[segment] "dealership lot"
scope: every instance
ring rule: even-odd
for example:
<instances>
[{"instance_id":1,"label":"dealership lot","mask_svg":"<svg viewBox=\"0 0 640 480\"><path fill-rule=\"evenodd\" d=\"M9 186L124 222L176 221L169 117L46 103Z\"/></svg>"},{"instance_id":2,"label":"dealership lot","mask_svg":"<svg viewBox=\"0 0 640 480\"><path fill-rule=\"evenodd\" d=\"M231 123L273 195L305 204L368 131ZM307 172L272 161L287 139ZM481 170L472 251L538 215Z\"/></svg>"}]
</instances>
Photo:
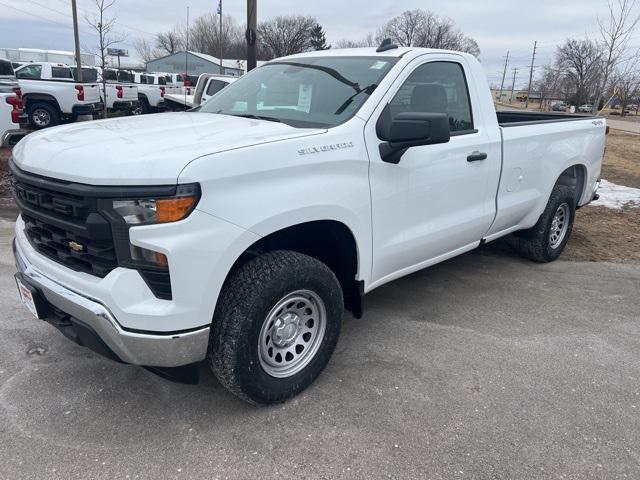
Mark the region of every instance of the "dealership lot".
<instances>
[{"instance_id":1,"label":"dealership lot","mask_svg":"<svg viewBox=\"0 0 640 480\"><path fill-rule=\"evenodd\" d=\"M279 406L256 408L243 403L224 390L204 367L200 386L172 384L142 369L114 364L71 343L46 324L33 320L19 303L12 277L14 269L10 252L12 223L0 223L1 282L0 355L0 478L272 478L278 473L284 478L637 478L640 474L640 384L638 377L640 266L561 261L541 266L520 259L498 248L474 252L380 288L366 298L366 314L360 321L347 316L336 354L322 377L302 395Z\"/></svg>"}]
</instances>

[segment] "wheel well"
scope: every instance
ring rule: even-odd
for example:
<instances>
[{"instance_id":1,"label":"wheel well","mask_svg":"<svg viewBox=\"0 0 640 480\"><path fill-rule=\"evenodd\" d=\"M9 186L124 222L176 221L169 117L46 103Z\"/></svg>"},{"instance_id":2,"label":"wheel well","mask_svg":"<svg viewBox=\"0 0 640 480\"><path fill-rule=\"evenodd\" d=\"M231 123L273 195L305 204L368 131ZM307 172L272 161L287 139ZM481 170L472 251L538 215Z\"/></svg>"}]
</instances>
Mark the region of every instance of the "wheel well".
<instances>
[{"instance_id":1,"label":"wheel well","mask_svg":"<svg viewBox=\"0 0 640 480\"><path fill-rule=\"evenodd\" d=\"M49 104L55 108L60 112L60 109L57 101L54 97L42 94L25 94L24 99L25 109L28 111L31 105L38 103L45 103Z\"/></svg>"},{"instance_id":2,"label":"wheel well","mask_svg":"<svg viewBox=\"0 0 640 480\"><path fill-rule=\"evenodd\" d=\"M355 281L358 268L358 255L356 241L350 229L341 222L330 220L322 220L303 223L282 229L260 239L245 251L236 261L230 271L229 275L253 257L269 251L278 250L291 250L311 256L325 263L334 273L340 283L344 296L345 307L357 317L362 315L362 301L363 287L362 282Z\"/></svg>"},{"instance_id":3,"label":"wheel well","mask_svg":"<svg viewBox=\"0 0 640 480\"><path fill-rule=\"evenodd\" d=\"M577 164L568 168L561 174L556 183L556 185L564 185L570 187L574 192L574 197L576 201L576 207L581 198L584 190L585 182L587 175L586 169L584 165Z\"/></svg>"}]
</instances>

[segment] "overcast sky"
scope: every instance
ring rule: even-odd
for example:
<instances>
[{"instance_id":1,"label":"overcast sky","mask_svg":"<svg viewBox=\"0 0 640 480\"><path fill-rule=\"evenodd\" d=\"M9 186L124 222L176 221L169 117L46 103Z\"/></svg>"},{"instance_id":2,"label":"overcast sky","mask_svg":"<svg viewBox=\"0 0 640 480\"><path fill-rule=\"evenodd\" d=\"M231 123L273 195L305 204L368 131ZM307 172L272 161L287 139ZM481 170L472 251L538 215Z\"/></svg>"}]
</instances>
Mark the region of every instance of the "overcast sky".
<instances>
[{"instance_id":1,"label":"overcast sky","mask_svg":"<svg viewBox=\"0 0 640 480\"><path fill-rule=\"evenodd\" d=\"M478 42L481 50L480 58L491 83L500 83L504 59L507 49L511 52L510 68L520 67L517 85L526 85L534 40L538 41L536 65L550 64L556 45L568 37L597 36L597 16L605 18L607 14L606 0L401 0L327 0L308 2L297 0L258 0L258 21L275 15L300 14L315 16L325 29L329 43L342 38L358 39L375 30L389 19L407 9L422 8L453 19L459 28ZM73 50L73 36L71 26L70 0L0 0L0 47L13 48L22 47ZM179 0L170 2L157 0L116 0L115 12L119 30L129 38L121 45L133 54L132 40L141 37L152 39L155 32L166 30L179 21L185 22L186 5L190 5L191 19L208 12L215 12L217 0ZM238 22L244 23L246 15L246 0L223 0L224 13L234 16ZM81 20L81 42L83 51L96 46L97 39L85 22ZM81 18L86 11L92 11L93 0L78 0ZM635 34L634 43L640 47L640 31Z\"/></svg>"}]
</instances>

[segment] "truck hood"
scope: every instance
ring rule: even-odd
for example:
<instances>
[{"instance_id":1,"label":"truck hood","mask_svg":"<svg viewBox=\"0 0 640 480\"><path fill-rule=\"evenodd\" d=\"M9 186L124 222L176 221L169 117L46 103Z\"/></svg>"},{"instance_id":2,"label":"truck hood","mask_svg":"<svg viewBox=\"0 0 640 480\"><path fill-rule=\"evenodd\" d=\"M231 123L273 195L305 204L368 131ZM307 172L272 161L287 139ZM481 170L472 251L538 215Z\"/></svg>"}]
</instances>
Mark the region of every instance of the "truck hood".
<instances>
[{"instance_id":1,"label":"truck hood","mask_svg":"<svg viewBox=\"0 0 640 480\"><path fill-rule=\"evenodd\" d=\"M23 170L37 174L69 181L97 185L145 185L174 184L185 166L198 157L244 147L322 133L326 131L322 129L300 129L281 123L215 114L194 112L158 114L97 121L82 122L49 129L28 135L14 149L13 154L16 165Z\"/></svg>"}]
</instances>

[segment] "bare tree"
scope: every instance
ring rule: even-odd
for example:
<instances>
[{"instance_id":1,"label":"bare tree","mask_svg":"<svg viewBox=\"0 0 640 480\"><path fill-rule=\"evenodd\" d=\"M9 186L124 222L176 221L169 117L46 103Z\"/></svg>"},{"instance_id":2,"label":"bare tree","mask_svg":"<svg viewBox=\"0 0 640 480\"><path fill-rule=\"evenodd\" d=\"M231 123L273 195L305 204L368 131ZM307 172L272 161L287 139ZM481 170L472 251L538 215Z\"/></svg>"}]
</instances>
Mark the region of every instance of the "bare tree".
<instances>
[{"instance_id":1,"label":"bare tree","mask_svg":"<svg viewBox=\"0 0 640 480\"><path fill-rule=\"evenodd\" d=\"M150 61L160 57L162 55L155 46L150 42L143 38L133 40L133 45L139 57L146 63Z\"/></svg>"},{"instance_id":2,"label":"bare tree","mask_svg":"<svg viewBox=\"0 0 640 480\"><path fill-rule=\"evenodd\" d=\"M601 77L603 52L597 43L588 39L581 40L571 39L567 39L564 44L557 48L556 57L556 68L564 72L566 76L573 84L573 98L570 99L576 104L579 105L590 100L594 95Z\"/></svg>"},{"instance_id":3,"label":"bare tree","mask_svg":"<svg viewBox=\"0 0 640 480\"><path fill-rule=\"evenodd\" d=\"M205 53L217 57L220 55L219 49L220 33L219 18L213 14L206 14L197 18L190 30L190 48L201 53ZM224 15L222 33L223 58L235 58L240 59L244 58L246 48L244 42L244 28L238 25L232 17Z\"/></svg>"},{"instance_id":4,"label":"bare tree","mask_svg":"<svg viewBox=\"0 0 640 480\"><path fill-rule=\"evenodd\" d=\"M612 94L616 96L621 106L621 111L620 115L624 117L626 107L632 103L640 94L640 52L639 50L631 60L612 74Z\"/></svg>"},{"instance_id":5,"label":"bare tree","mask_svg":"<svg viewBox=\"0 0 640 480\"><path fill-rule=\"evenodd\" d=\"M278 16L272 19L262 22L258 26L258 37L262 47L265 49L265 54L271 58L275 58L302 52L311 49L310 39L311 37L310 33L318 22L314 17L297 15L291 15L289 16Z\"/></svg>"},{"instance_id":6,"label":"bare tree","mask_svg":"<svg viewBox=\"0 0 640 480\"><path fill-rule=\"evenodd\" d=\"M637 0L610 0L608 4L609 10L609 16L608 21L604 22L598 19L602 47L605 52L602 71L602 78L598 85L596 97L593 108L594 114L597 110L602 97L603 93L607 87L610 77L618 65L626 60L626 54L634 31L640 20L640 13L636 13Z\"/></svg>"},{"instance_id":7,"label":"bare tree","mask_svg":"<svg viewBox=\"0 0 640 480\"><path fill-rule=\"evenodd\" d=\"M456 50L466 52L478 57L480 53L479 46L475 40L466 36L456 27L454 21L448 18L442 18L430 11L415 9L417 10L408 10L393 18L385 25L378 30L377 35L378 42L385 38L390 38L397 44L401 46L412 46Z\"/></svg>"},{"instance_id":8,"label":"bare tree","mask_svg":"<svg viewBox=\"0 0 640 480\"><path fill-rule=\"evenodd\" d=\"M108 49L125 40L125 37L115 32L114 29L116 18L108 15L107 11L116 4L116 0L94 0L97 11L95 15L91 16L87 14L84 20L98 33L99 43L97 50L97 55L99 56L100 64L102 70L103 118L107 118L106 89L106 79L105 70L108 65Z\"/></svg>"},{"instance_id":9,"label":"bare tree","mask_svg":"<svg viewBox=\"0 0 640 480\"><path fill-rule=\"evenodd\" d=\"M180 50L185 48L186 42L186 32L184 27L177 25L171 30L159 33L156 36L156 44L158 49L164 54L173 54Z\"/></svg>"},{"instance_id":10,"label":"bare tree","mask_svg":"<svg viewBox=\"0 0 640 480\"><path fill-rule=\"evenodd\" d=\"M540 93L540 107L542 111L544 108L545 102L562 97L565 91L566 77L562 71L549 65L543 67L542 76L534 83L534 89Z\"/></svg>"},{"instance_id":11,"label":"bare tree","mask_svg":"<svg viewBox=\"0 0 640 480\"><path fill-rule=\"evenodd\" d=\"M375 36L371 33L366 35L366 36L359 40L341 39L336 42L336 48L352 48L373 47L379 45Z\"/></svg>"}]
</instances>

